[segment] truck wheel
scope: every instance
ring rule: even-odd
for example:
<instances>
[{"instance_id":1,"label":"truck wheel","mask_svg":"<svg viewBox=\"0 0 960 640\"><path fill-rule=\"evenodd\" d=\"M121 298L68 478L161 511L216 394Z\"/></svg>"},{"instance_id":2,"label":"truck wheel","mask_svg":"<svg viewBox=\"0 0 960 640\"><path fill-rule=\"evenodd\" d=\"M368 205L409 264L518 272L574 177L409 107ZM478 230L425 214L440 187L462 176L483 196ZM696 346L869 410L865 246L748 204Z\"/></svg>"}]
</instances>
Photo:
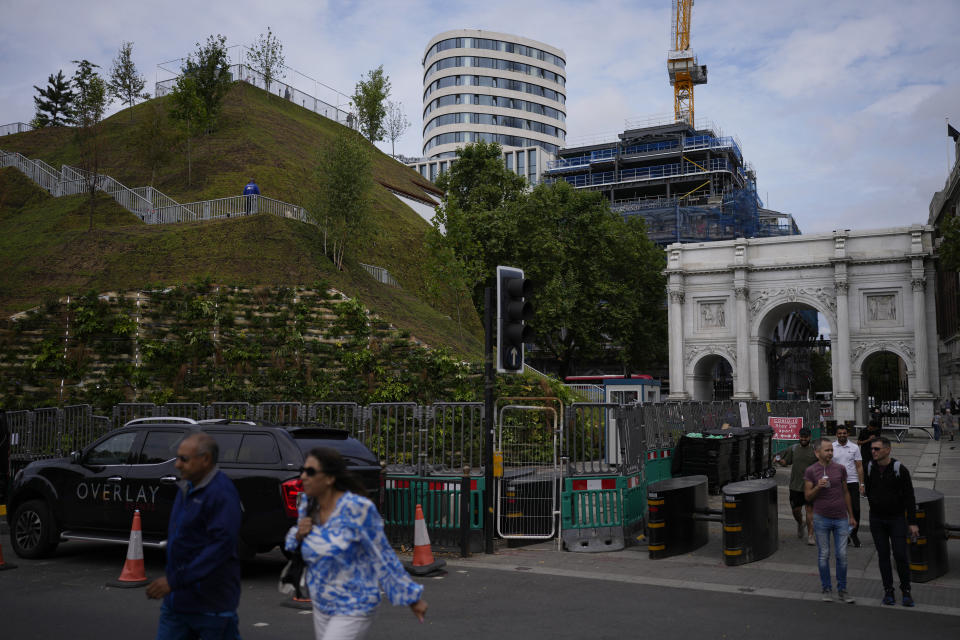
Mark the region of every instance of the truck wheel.
<instances>
[{"instance_id":1,"label":"truck wheel","mask_svg":"<svg viewBox=\"0 0 960 640\"><path fill-rule=\"evenodd\" d=\"M17 507L13 515L12 529L10 534L13 550L19 557L29 559L40 558L51 554L56 548L59 543L59 537L55 522L49 506L43 500L30 500Z\"/></svg>"}]
</instances>

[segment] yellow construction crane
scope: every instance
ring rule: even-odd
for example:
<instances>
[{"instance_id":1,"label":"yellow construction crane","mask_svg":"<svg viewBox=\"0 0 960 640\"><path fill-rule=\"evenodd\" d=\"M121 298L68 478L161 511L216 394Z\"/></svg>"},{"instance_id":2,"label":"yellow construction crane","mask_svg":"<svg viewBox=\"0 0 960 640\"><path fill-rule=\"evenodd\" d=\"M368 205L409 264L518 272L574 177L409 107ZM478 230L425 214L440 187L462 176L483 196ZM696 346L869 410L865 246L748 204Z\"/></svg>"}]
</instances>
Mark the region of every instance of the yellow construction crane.
<instances>
[{"instance_id":1,"label":"yellow construction crane","mask_svg":"<svg viewBox=\"0 0 960 640\"><path fill-rule=\"evenodd\" d=\"M673 0L673 10L672 31L674 47L668 54L667 66L670 82L674 89L675 121L685 122L694 127L694 85L707 83L707 65L699 65L696 56L690 49L690 31L693 0Z\"/></svg>"}]
</instances>

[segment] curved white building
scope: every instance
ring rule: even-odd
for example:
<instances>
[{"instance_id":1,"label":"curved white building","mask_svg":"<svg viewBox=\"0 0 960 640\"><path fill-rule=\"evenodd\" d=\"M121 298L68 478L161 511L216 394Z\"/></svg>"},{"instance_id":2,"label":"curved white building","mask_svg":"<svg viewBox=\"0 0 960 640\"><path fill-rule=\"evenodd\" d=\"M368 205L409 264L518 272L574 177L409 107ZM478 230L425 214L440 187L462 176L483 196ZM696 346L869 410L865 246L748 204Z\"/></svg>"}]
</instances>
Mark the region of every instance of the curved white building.
<instances>
[{"instance_id":1,"label":"curved white building","mask_svg":"<svg viewBox=\"0 0 960 640\"><path fill-rule=\"evenodd\" d=\"M487 31L463 29L439 33L428 42L423 59L423 155L432 161L455 157L455 150L464 144L477 141L496 142L503 146L508 167L535 183L546 164L543 152L553 157L565 141L565 104L566 98L565 55L562 50L540 42L518 36ZM427 177L432 180L437 169L442 171L446 162L433 162Z\"/></svg>"}]
</instances>

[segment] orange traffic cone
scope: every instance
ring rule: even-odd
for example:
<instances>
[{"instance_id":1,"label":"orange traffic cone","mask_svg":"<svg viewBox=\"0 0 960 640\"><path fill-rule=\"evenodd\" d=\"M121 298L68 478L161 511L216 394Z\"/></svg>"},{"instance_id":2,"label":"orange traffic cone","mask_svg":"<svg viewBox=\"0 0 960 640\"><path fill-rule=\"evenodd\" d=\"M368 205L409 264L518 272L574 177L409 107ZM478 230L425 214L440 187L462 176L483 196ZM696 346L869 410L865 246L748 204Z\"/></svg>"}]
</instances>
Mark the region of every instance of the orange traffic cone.
<instances>
[{"instance_id":1,"label":"orange traffic cone","mask_svg":"<svg viewBox=\"0 0 960 640\"><path fill-rule=\"evenodd\" d=\"M413 563L405 563L406 570L416 576L424 576L437 571L445 565L445 559L435 560L433 555L421 505L417 504L415 513L414 546Z\"/></svg>"},{"instance_id":2,"label":"orange traffic cone","mask_svg":"<svg viewBox=\"0 0 960 640\"><path fill-rule=\"evenodd\" d=\"M139 510L135 510L125 563L120 576L117 580L108 582L107 586L126 588L132 588L146 585L148 581L145 574L141 521Z\"/></svg>"}]
</instances>

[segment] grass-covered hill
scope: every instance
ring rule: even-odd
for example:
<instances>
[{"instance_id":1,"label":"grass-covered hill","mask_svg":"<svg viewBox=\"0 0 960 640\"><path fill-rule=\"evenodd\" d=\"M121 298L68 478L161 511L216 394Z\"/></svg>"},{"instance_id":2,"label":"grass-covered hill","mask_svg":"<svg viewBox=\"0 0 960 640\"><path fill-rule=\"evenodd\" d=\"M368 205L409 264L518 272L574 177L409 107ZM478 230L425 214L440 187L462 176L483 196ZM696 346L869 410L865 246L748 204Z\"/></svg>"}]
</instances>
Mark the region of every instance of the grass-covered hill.
<instances>
[{"instance_id":1,"label":"grass-covered hill","mask_svg":"<svg viewBox=\"0 0 960 640\"><path fill-rule=\"evenodd\" d=\"M385 320L431 345L446 345L465 356L479 356L482 331L474 313L457 322L451 295L427 295L429 281L423 237L428 225L385 187L419 197L436 190L416 173L371 146L374 180L369 239L347 253L342 272L322 252L322 236L315 226L265 215L214 222L153 226L143 224L104 195L98 196L92 232L84 196L51 198L12 167L0 172L0 315L10 315L56 297L93 291L126 291L187 283L200 279L232 286L297 286L323 282L355 298ZM342 125L246 84L236 83L227 95L217 129L192 141L192 184L187 185L187 167L183 141L174 142L168 160L156 171L153 186L181 203L237 195L251 177L257 180L264 195L310 208L317 189L315 170ZM103 122L100 170L130 187L149 185L152 172L138 141L156 115L172 137L174 124L166 118L164 97L117 113ZM80 154L72 129L52 128L2 137L0 148L44 160L55 167L80 164ZM403 286L399 289L379 284L358 265L358 261L386 267Z\"/></svg>"}]
</instances>

